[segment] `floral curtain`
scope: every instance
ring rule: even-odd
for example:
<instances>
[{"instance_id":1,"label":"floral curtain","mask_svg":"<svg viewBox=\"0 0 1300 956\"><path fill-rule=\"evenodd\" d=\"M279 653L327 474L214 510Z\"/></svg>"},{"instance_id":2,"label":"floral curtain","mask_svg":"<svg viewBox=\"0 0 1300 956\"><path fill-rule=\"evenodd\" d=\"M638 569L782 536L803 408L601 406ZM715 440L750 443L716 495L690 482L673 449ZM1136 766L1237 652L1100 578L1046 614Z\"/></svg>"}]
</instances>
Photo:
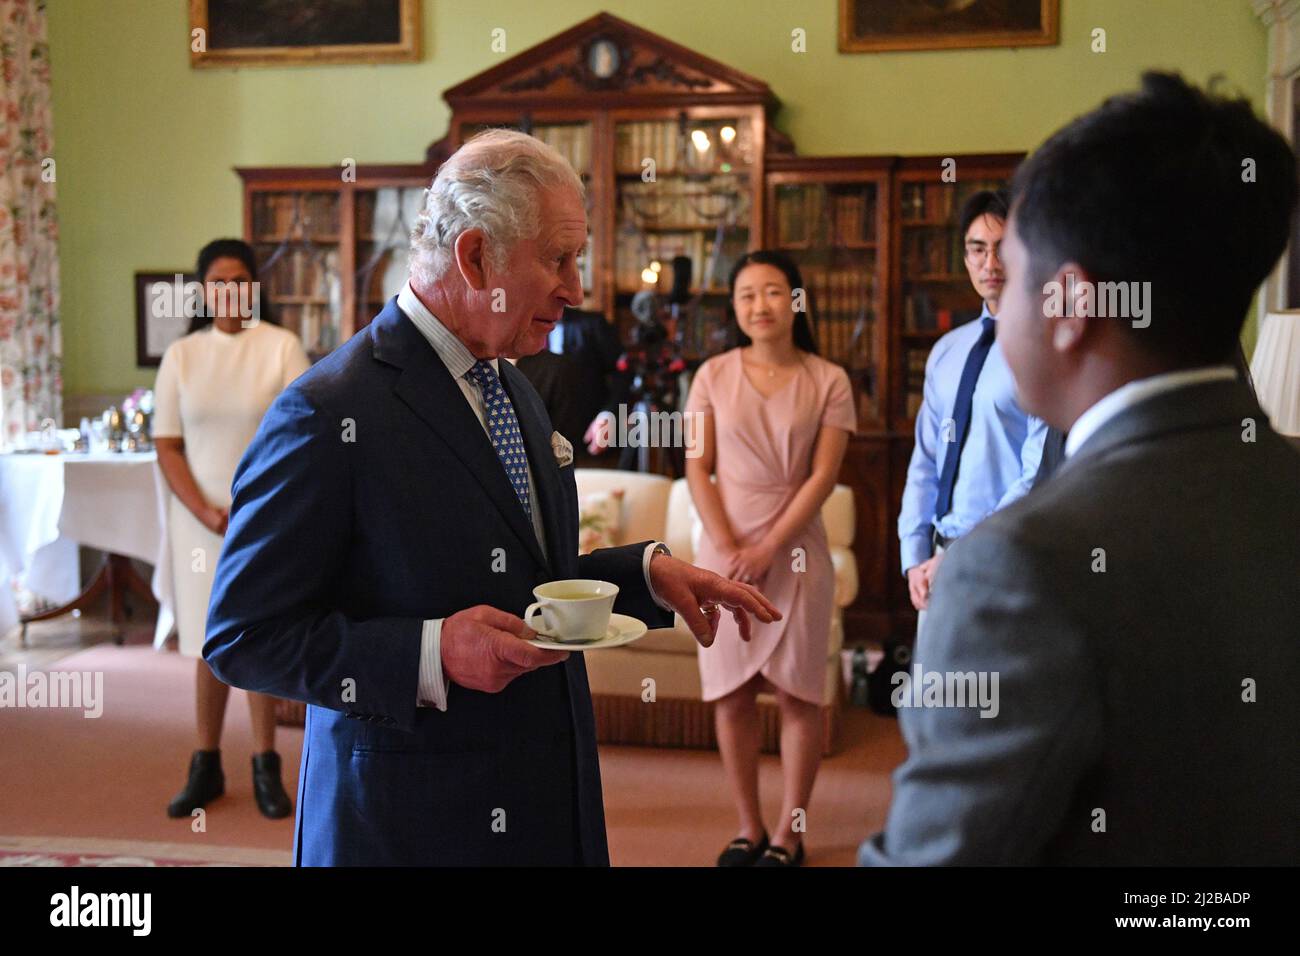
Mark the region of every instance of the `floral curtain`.
<instances>
[{"instance_id":1,"label":"floral curtain","mask_svg":"<svg viewBox=\"0 0 1300 956\"><path fill-rule=\"evenodd\" d=\"M38 430L43 419L50 418L62 426L61 334L58 316L59 296L55 194L56 167L53 158L49 52L46 21L46 0L0 0L0 443L11 445L28 431Z\"/></svg>"}]
</instances>

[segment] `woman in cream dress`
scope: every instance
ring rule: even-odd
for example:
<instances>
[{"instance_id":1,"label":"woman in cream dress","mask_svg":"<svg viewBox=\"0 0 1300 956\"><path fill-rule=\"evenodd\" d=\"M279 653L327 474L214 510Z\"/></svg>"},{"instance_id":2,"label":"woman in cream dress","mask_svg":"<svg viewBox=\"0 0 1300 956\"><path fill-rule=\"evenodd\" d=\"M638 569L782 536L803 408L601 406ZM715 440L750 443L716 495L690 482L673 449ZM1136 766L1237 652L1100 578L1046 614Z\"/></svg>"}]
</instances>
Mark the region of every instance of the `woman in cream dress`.
<instances>
[{"instance_id":1,"label":"woman in cream dress","mask_svg":"<svg viewBox=\"0 0 1300 956\"><path fill-rule=\"evenodd\" d=\"M704 530L694 563L716 573L758 586L784 616L776 623L754 623L750 642L741 641L735 621L724 617L713 645L698 652L704 700L717 701L715 712L719 748L740 817L740 832L718 859L719 866L798 866L805 856L799 824L806 812L820 760L834 575L820 508L835 486L849 436L856 426L851 387L843 368L818 356L805 312L795 312L795 291L804 288L797 267L781 253L761 251L747 254L732 271L730 287L742 345L706 361L695 374L686 409L703 415L703 453L686 461L688 483ZM758 789L759 728L756 695L765 690L776 693L781 713L781 754L784 784L782 817L770 838L762 820Z\"/></svg>"},{"instance_id":2,"label":"woman in cream dress","mask_svg":"<svg viewBox=\"0 0 1300 956\"><path fill-rule=\"evenodd\" d=\"M204 311L191 322L190 333L168 346L156 379L153 431L159 465L170 489L168 517L180 652L196 659L198 746L191 759L186 786L168 806L169 816L184 817L225 791L219 746L229 687L218 680L201 657L209 598L228 517L234 471L269 405L281 390L310 366L297 336L262 318L249 318L243 314L256 299L254 250L238 239L212 241L200 252L196 274L204 284ZM261 813L272 818L287 816L293 807L281 783L280 760L274 749L274 698L248 693L256 751L253 761L254 793Z\"/></svg>"}]
</instances>

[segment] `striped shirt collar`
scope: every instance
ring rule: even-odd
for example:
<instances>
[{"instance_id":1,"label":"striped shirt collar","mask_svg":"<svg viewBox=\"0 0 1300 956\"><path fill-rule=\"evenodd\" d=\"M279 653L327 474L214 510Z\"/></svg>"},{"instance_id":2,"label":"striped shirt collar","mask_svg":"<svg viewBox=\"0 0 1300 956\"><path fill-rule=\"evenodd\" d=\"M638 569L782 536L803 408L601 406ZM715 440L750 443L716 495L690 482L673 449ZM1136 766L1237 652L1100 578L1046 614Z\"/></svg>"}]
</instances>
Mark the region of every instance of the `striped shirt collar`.
<instances>
[{"instance_id":1,"label":"striped shirt collar","mask_svg":"<svg viewBox=\"0 0 1300 956\"><path fill-rule=\"evenodd\" d=\"M433 348L454 379L462 379L478 361L463 342L434 316L416 295L408 280L397 296L397 306L413 323ZM488 360L495 373L499 374L498 359Z\"/></svg>"}]
</instances>

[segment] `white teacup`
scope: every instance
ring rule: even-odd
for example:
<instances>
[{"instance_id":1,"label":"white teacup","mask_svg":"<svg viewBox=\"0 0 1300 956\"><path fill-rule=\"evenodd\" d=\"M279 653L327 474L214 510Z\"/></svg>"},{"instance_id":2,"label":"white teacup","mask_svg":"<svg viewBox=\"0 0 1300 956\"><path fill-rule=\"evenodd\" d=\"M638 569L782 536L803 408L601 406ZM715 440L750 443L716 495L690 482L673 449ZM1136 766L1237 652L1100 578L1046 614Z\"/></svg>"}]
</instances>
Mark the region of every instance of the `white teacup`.
<instances>
[{"instance_id":1,"label":"white teacup","mask_svg":"<svg viewBox=\"0 0 1300 956\"><path fill-rule=\"evenodd\" d=\"M528 606L523 615L523 620L540 635L559 642L590 642L604 637L608 630L611 613L619 588L610 582L591 579L566 579L543 584L533 589L533 594L538 600ZM534 614L540 610L541 623L535 621Z\"/></svg>"}]
</instances>

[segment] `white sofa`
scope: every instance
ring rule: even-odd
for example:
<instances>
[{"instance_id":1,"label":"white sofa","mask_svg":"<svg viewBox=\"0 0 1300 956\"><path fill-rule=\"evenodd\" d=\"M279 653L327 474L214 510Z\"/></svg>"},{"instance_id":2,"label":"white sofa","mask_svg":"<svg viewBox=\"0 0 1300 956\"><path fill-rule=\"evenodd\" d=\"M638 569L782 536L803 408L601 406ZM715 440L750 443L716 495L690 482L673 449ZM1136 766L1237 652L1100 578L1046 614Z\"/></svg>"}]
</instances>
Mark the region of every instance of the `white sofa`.
<instances>
[{"instance_id":1,"label":"white sofa","mask_svg":"<svg viewBox=\"0 0 1300 956\"><path fill-rule=\"evenodd\" d=\"M653 629L640 640L624 648L587 654L586 662L596 715L598 736L600 742L710 748L716 747L711 704L703 703L696 656L697 643L679 616L674 628ZM676 557L691 561L702 530L685 478L673 481L662 476L603 469L577 469L575 475L579 496L621 489L624 493L616 544L652 539L664 541ZM826 665L826 727L824 749L829 754L834 747L844 695L840 654L843 643L842 609L853 601L858 591L857 565L851 550L855 524L853 494L848 486L838 484L821 509L835 571L835 593ZM776 751L779 739L779 713L774 697L759 695L764 750ZM646 700L652 685L654 701Z\"/></svg>"}]
</instances>

